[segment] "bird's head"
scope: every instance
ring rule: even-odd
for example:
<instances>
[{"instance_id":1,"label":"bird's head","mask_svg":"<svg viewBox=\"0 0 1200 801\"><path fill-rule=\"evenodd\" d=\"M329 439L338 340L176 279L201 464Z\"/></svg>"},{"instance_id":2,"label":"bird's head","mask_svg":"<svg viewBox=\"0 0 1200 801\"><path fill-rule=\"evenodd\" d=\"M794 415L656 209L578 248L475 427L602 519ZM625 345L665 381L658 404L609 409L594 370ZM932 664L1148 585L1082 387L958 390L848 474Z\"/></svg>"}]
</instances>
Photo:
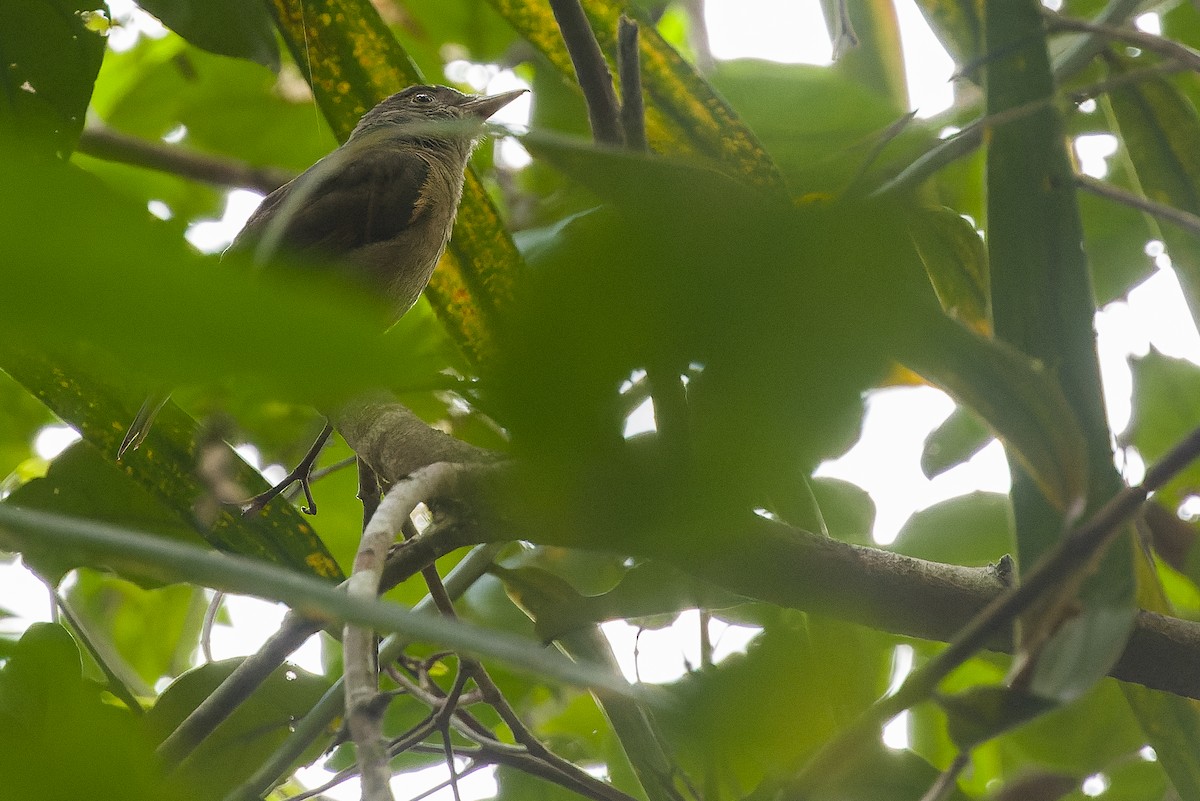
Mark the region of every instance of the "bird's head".
<instances>
[{"instance_id":1,"label":"bird's head","mask_svg":"<svg viewBox=\"0 0 1200 801\"><path fill-rule=\"evenodd\" d=\"M414 85L390 96L366 113L355 128L350 137L352 141L365 136L414 141L430 147L445 146L469 149L471 145L482 133L484 122L503 107L524 93L524 89L486 96L468 95L446 86Z\"/></svg>"}]
</instances>

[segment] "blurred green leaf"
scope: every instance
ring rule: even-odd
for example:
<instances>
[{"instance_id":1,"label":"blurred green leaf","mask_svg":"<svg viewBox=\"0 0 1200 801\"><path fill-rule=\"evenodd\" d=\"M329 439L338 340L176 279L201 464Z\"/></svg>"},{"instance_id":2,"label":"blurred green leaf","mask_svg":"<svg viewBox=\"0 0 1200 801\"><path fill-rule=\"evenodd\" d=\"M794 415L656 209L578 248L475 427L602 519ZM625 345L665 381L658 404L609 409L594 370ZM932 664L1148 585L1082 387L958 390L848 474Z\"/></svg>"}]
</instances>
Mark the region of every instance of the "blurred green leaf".
<instances>
[{"instance_id":1,"label":"blurred green leaf","mask_svg":"<svg viewBox=\"0 0 1200 801\"><path fill-rule=\"evenodd\" d=\"M0 73L0 147L17 142L40 151L39 155L67 156L74 147L84 123L84 117L105 50L104 37L87 23L93 14L107 15L105 0L3 0L0 4L0 16L5 22L0 28L0 61L5 67Z\"/></svg>"},{"instance_id":2,"label":"blurred green leaf","mask_svg":"<svg viewBox=\"0 0 1200 801\"><path fill-rule=\"evenodd\" d=\"M992 440L992 434L983 421L969 408L958 406L951 415L926 437L921 457L921 468L926 478L932 479L970 459Z\"/></svg>"},{"instance_id":3,"label":"blurred green leaf","mask_svg":"<svg viewBox=\"0 0 1200 801\"><path fill-rule=\"evenodd\" d=\"M891 141L883 142L883 134L903 116L905 109L863 86L825 68L795 64L788 65L748 59L720 62L712 77L713 84L757 134L796 195L839 194L855 182L864 180L860 174L865 169L877 181L894 169L887 165L906 162L931 141L931 137L917 122L907 126ZM876 157L875 150L885 144L883 153ZM795 112L781 115L781 109L789 109Z\"/></svg>"},{"instance_id":4,"label":"blurred green leaf","mask_svg":"<svg viewBox=\"0 0 1200 801\"><path fill-rule=\"evenodd\" d=\"M167 801L192 797L177 782L165 780L141 721L127 710L105 701L100 686L82 678L79 651L67 631L55 624L35 624L28 629L0 669L0 771L5 793L13 798L58 799L93 797Z\"/></svg>"},{"instance_id":5,"label":"blurred green leaf","mask_svg":"<svg viewBox=\"0 0 1200 801\"><path fill-rule=\"evenodd\" d=\"M890 549L908 556L955 565L984 565L996 563L1002 556L1013 553L1015 546L1011 523L1008 496L995 493L973 492L942 502L913 514L900 531Z\"/></svg>"},{"instance_id":6,"label":"blurred green leaf","mask_svg":"<svg viewBox=\"0 0 1200 801\"><path fill-rule=\"evenodd\" d=\"M691 673L668 688L676 700L658 715L665 734L677 745L680 762L692 775L708 777L730 795L769 779L785 779L812 751L871 703L886 688L891 660L891 638L866 630L793 613L783 615L754 640L745 654L733 655L714 667Z\"/></svg>"},{"instance_id":7,"label":"blurred green leaf","mask_svg":"<svg viewBox=\"0 0 1200 801\"><path fill-rule=\"evenodd\" d=\"M951 208L940 207L920 210L912 215L913 239L943 308L949 316L976 331L987 334L991 331L990 287L986 247L972 224Z\"/></svg>"},{"instance_id":8,"label":"blurred green leaf","mask_svg":"<svg viewBox=\"0 0 1200 801\"><path fill-rule=\"evenodd\" d=\"M207 601L202 589L185 585L174 585L147 590L116 576L81 569L76 573L73 581L64 592L73 612L83 618L90 631L103 632L107 640L136 671L145 684L152 687L162 678L177 675L191 665L191 657L197 649L200 624ZM154 632L155 636L147 636L147 632Z\"/></svg>"},{"instance_id":9,"label":"blurred green leaf","mask_svg":"<svg viewBox=\"0 0 1200 801\"><path fill-rule=\"evenodd\" d=\"M177 776L189 789L189 797L198 801L221 798L248 777L287 735L293 723L312 707L330 686L330 680L284 664L272 672L265 682L196 748L180 766ZM166 688L146 717L146 725L157 741L164 740L243 660L234 659L206 664L185 673ZM311 761L321 751L317 748L306 755L301 764Z\"/></svg>"},{"instance_id":10,"label":"blurred green leaf","mask_svg":"<svg viewBox=\"0 0 1200 801\"><path fill-rule=\"evenodd\" d=\"M138 0L139 5L181 36L197 46L214 53L248 59L259 63L277 72L280 66L280 56L269 14L262 3L237 0Z\"/></svg>"},{"instance_id":11,"label":"blurred green leaf","mask_svg":"<svg viewBox=\"0 0 1200 801\"><path fill-rule=\"evenodd\" d=\"M1152 347L1147 356L1130 360L1134 385L1130 423L1121 440L1135 446L1144 460L1151 463L1161 458L1200 422L1200 367L1187 360L1168 357ZM1200 490L1200 465L1192 464L1182 470L1155 495L1169 509L1176 509L1184 499Z\"/></svg>"}]
</instances>

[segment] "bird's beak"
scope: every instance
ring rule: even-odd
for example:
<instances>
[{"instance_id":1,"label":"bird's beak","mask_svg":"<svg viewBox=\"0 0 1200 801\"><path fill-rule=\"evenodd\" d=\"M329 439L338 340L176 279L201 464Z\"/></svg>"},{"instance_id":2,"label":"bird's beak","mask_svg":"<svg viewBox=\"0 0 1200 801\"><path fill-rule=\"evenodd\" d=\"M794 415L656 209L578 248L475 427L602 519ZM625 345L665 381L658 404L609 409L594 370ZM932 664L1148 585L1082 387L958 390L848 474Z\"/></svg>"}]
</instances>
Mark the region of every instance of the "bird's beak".
<instances>
[{"instance_id":1,"label":"bird's beak","mask_svg":"<svg viewBox=\"0 0 1200 801\"><path fill-rule=\"evenodd\" d=\"M529 90L519 89L513 91L487 96L473 97L463 104L462 108L470 115L485 121L502 108Z\"/></svg>"}]
</instances>

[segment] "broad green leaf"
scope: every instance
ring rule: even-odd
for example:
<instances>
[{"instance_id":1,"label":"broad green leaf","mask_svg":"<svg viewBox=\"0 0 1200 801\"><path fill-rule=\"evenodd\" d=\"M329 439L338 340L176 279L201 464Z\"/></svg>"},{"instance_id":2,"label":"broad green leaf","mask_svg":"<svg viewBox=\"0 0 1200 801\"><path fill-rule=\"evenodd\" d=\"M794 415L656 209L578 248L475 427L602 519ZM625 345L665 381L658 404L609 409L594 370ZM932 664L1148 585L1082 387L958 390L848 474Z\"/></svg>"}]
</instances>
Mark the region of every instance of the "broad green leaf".
<instances>
[{"instance_id":1,"label":"broad green leaf","mask_svg":"<svg viewBox=\"0 0 1200 801\"><path fill-rule=\"evenodd\" d=\"M0 62L3 66L0 77L0 145L21 142L36 149L40 155L66 156L74 147L84 123L84 117L105 50L104 37L87 24L94 14L108 14L103 0L3 0L0 4Z\"/></svg>"},{"instance_id":2,"label":"broad green leaf","mask_svg":"<svg viewBox=\"0 0 1200 801\"><path fill-rule=\"evenodd\" d=\"M975 492L945 501L915 513L905 524L889 549L905 555L948 564L981 566L995 563L1002 557L1013 552L1015 543L1011 529L1009 504L1007 496L994 493Z\"/></svg>"},{"instance_id":3,"label":"broad green leaf","mask_svg":"<svg viewBox=\"0 0 1200 801\"><path fill-rule=\"evenodd\" d=\"M992 435L984 422L969 408L958 406L951 415L926 437L921 457L921 470L927 478L932 479L970 459L991 441Z\"/></svg>"},{"instance_id":4,"label":"broad green leaf","mask_svg":"<svg viewBox=\"0 0 1200 801\"><path fill-rule=\"evenodd\" d=\"M0 476L7 477L33 455L34 436L41 427L53 423L53 417L46 408L23 387L0 370L0 419L5 423L0 428ZM0 478L7 488L12 489L7 480Z\"/></svg>"},{"instance_id":5,"label":"broad green leaf","mask_svg":"<svg viewBox=\"0 0 1200 801\"><path fill-rule=\"evenodd\" d=\"M318 103L338 138L344 140L365 111L405 86L421 82L420 76L369 0L272 0L271 7L279 30L294 59L308 77ZM473 361L483 359L491 348L499 311L509 302L523 262L476 173L469 169L451 243L426 292L437 314L460 347Z\"/></svg>"},{"instance_id":6,"label":"broad green leaf","mask_svg":"<svg viewBox=\"0 0 1200 801\"><path fill-rule=\"evenodd\" d=\"M220 798L247 778L287 735L295 721L311 708L330 686L331 680L286 664L279 667L190 754L176 774L189 788L190 797L201 801ZM146 717L146 726L156 740L162 742L243 660L233 659L208 663L184 673L166 688ZM318 746L302 761L309 762L321 752Z\"/></svg>"},{"instance_id":7,"label":"broad green leaf","mask_svg":"<svg viewBox=\"0 0 1200 801\"><path fill-rule=\"evenodd\" d=\"M147 590L121 578L88 570L79 570L65 593L73 613L79 616L91 634L100 633L148 687L153 687L163 677L175 676L191 666L193 653L198 649L199 631L208 600L200 588L184 585L177 585Z\"/></svg>"},{"instance_id":8,"label":"broad green leaf","mask_svg":"<svg viewBox=\"0 0 1200 801\"><path fill-rule=\"evenodd\" d=\"M262 67L248 61L214 55L171 35L161 40L141 40L132 50L111 55L100 75L93 108L109 127L126 134L157 142L169 134L182 135L177 147L233 157L254 165L279 167L298 174L334 148L338 142L302 87L283 93L280 79Z\"/></svg>"},{"instance_id":9,"label":"broad green leaf","mask_svg":"<svg viewBox=\"0 0 1200 801\"><path fill-rule=\"evenodd\" d=\"M724 96L760 140L777 164L794 193L802 195L840 194L852 186L872 184L893 172L892 164L909 160L932 139L919 123L912 123L888 140L888 130L904 116L904 107L827 68L798 64L779 64L763 60L740 59L721 62L711 76L714 87ZM808 109L821 109L821 113L809 113Z\"/></svg>"},{"instance_id":10,"label":"broad green leaf","mask_svg":"<svg viewBox=\"0 0 1200 801\"><path fill-rule=\"evenodd\" d=\"M1200 423L1200 367L1187 360L1170 357L1152 348L1147 355L1130 361L1134 382L1130 423L1126 432L1122 434L1122 441L1135 446L1148 465L1161 458ZM1155 494L1159 501L1174 510L1200 486L1200 466L1192 462Z\"/></svg>"},{"instance_id":11,"label":"broad green leaf","mask_svg":"<svg viewBox=\"0 0 1200 801\"><path fill-rule=\"evenodd\" d=\"M913 239L943 308L947 314L973 330L986 334L991 331L990 287L986 249L982 239L972 224L952 209L941 207L920 210L912 215L912 233Z\"/></svg>"},{"instance_id":12,"label":"broad green leaf","mask_svg":"<svg viewBox=\"0 0 1200 801\"><path fill-rule=\"evenodd\" d=\"M947 714L950 737L960 749L968 751L980 743L1052 709L1054 704L1045 698L998 686L986 686L974 688L954 695L943 695L937 698L937 702Z\"/></svg>"},{"instance_id":13,"label":"broad green leaf","mask_svg":"<svg viewBox=\"0 0 1200 801\"><path fill-rule=\"evenodd\" d=\"M971 0L918 0L917 5L942 44L953 57L955 62L960 68L974 62L985 50L982 18L979 5Z\"/></svg>"},{"instance_id":14,"label":"broad green leaf","mask_svg":"<svg viewBox=\"0 0 1200 801\"><path fill-rule=\"evenodd\" d=\"M930 317L932 334L920 340L918 346L899 355L899 361L944 390L978 414L1008 447L1010 456L1026 469L1041 492L1058 509L1066 510L1083 498L1087 487L1085 439L1075 414L1053 372L1003 342L986 338L947 318Z\"/></svg>"},{"instance_id":15,"label":"broad green leaf","mask_svg":"<svg viewBox=\"0 0 1200 801\"><path fill-rule=\"evenodd\" d=\"M139 0L139 5L157 17L168 27L197 46L217 54L249 59L278 72L280 65L280 55L269 15L263 3L238 0Z\"/></svg>"},{"instance_id":16,"label":"broad green leaf","mask_svg":"<svg viewBox=\"0 0 1200 801\"><path fill-rule=\"evenodd\" d=\"M38 623L27 629L0 670L0 770L5 794L11 798L54 799L94 797L128 799L132 801L168 801L189 798L183 786L165 778L140 720L125 708L106 702L100 686L83 678L79 651L69 634L57 624Z\"/></svg>"},{"instance_id":17,"label":"broad green leaf","mask_svg":"<svg viewBox=\"0 0 1200 801\"><path fill-rule=\"evenodd\" d=\"M1088 258L1097 301L1101 306L1126 295L1130 289L1154 273L1154 260L1145 252L1148 242L1161 236L1153 220L1140 212L1105 198L1098 197L1088 192L1081 192L1077 197L1083 222L1085 236L1084 245ZM1110 159L1111 168L1106 180L1128 190L1127 171L1118 159Z\"/></svg>"},{"instance_id":18,"label":"broad green leaf","mask_svg":"<svg viewBox=\"0 0 1200 801\"><path fill-rule=\"evenodd\" d=\"M1148 689L1136 684L1123 684L1122 688L1129 703L1155 751L1179 798L1200 797L1200 760L1196 745L1200 740L1200 707L1196 700Z\"/></svg>"},{"instance_id":19,"label":"broad green leaf","mask_svg":"<svg viewBox=\"0 0 1200 801\"><path fill-rule=\"evenodd\" d=\"M733 655L716 666L691 673L668 687L675 702L659 715L666 735L676 746L681 763L692 775L707 776L727 793L736 796L737 788L754 787L765 779L782 779L796 769L805 757L873 701L885 689L893 650L890 638L868 630L831 623L816 617L787 612L753 641L745 654Z\"/></svg>"}]
</instances>

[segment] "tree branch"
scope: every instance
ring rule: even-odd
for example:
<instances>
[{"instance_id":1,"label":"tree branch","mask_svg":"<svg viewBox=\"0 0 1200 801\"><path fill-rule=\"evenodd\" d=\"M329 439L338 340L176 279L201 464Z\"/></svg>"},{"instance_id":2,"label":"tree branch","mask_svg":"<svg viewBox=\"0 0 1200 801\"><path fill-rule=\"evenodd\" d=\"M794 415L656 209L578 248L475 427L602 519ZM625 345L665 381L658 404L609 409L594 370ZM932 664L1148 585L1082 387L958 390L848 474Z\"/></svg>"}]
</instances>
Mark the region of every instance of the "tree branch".
<instances>
[{"instance_id":1,"label":"tree branch","mask_svg":"<svg viewBox=\"0 0 1200 801\"><path fill-rule=\"evenodd\" d=\"M291 180L295 175L286 170L272 167L258 167L232 159L210 156L163 143L152 142L124 134L99 124L89 124L81 134L77 150L96 158L156 170L215 185L250 188L267 194Z\"/></svg>"},{"instance_id":2,"label":"tree branch","mask_svg":"<svg viewBox=\"0 0 1200 801\"><path fill-rule=\"evenodd\" d=\"M578 0L550 0L550 4L574 67L580 87L586 100L593 137L599 143L618 146L623 144L620 113L610 70L585 14Z\"/></svg>"},{"instance_id":3,"label":"tree branch","mask_svg":"<svg viewBox=\"0 0 1200 801\"><path fill-rule=\"evenodd\" d=\"M745 597L848 621L891 633L947 642L1009 587L996 568L975 568L930 562L882 550L843 543L756 516L748 516L736 529L696 536L689 541L608 531L608 539L587 539L577 531L567 533L526 525L495 512L501 507L516 516L510 471L492 469L473 495L477 501L491 502L495 509L475 508L475 517L463 515L456 523L460 540L480 542L519 538L546 544L620 551L669 563L713 585ZM1142 611L1123 655L1111 671L1113 677L1200 700L1200 624ZM381 463L407 461L389 450L404 452L408 443L420 440L406 424L393 444L384 436L372 440L373 457ZM997 630L985 637L984 647L999 651L1011 651L1011 633ZM401 420L417 418L398 404L376 403L371 410ZM498 457L490 452L460 442L465 454L478 464ZM355 431L371 428L362 422L341 430L351 448L359 449ZM713 542L737 543L736 547L717 548ZM397 476L382 472L384 480L394 480Z\"/></svg>"},{"instance_id":4,"label":"tree branch","mask_svg":"<svg viewBox=\"0 0 1200 801\"><path fill-rule=\"evenodd\" d=\"M1114 201L1149 214L1161 222L1167 222L1180 227L1194 235L1200 235L1200 217L1183 210L1164 204L1158 203L1142 196L1122 189L1112 184L1083 175L1076 175L1076 183L1081 189L1103 198Z\"/></svg>"}]
</instances>

